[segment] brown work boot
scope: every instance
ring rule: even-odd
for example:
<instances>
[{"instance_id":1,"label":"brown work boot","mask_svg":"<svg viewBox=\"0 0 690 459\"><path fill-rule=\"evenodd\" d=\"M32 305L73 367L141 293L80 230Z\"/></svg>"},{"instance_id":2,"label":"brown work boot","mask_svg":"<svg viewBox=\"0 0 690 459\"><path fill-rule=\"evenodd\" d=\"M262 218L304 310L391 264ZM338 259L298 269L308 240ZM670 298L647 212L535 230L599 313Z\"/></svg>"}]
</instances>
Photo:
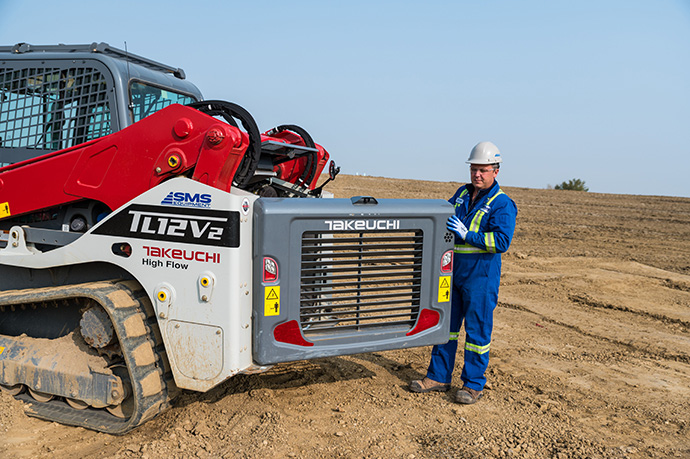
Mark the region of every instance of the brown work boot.
<instances>
[{"instance_id":1,"label":"brown work boot","mask_svg":"<svg viewBox=\"0 0 690 459\"><path fill-rule=\"evenodd\" d=\"M410 382L409 388L412 392L423 393L434 391L445 392L449 390L451 384L445 384L437 382L425 376L422 380L414 380Z\"/></svg>"},{"instance_id":2,"label":"brown work boot","mask_svg":"<svg viewBox=\"0 0 690 459\"><path fill-rule=\"evenodd\" d=\"M477 391L465 386L458 390L455 396L455 402L462 404L473 404L477 402L482 396L482 391Z\"/></svg>"}]
</instances>

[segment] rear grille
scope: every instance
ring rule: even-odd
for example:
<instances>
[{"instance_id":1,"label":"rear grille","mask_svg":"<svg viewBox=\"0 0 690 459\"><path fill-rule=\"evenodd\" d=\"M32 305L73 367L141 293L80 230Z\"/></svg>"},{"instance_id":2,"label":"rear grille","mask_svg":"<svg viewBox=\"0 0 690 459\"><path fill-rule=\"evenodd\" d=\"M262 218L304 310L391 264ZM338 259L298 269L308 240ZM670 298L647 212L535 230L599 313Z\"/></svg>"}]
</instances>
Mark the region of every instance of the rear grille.
<instances>
[{"instance_id":1,"label":"rear grille","mask_svg":"<svg viewBox=\"0 0 690 459\"><path fill-rule=\"evenodd\" d=\"M422 272L423 236L421 230L412 230L389 232L304 232L302 238L301 257L300 308L300 324L305 336L315 337L324 333L354 332L375 327L412 329L419 313Z\"/></svg>"}]
</instances>

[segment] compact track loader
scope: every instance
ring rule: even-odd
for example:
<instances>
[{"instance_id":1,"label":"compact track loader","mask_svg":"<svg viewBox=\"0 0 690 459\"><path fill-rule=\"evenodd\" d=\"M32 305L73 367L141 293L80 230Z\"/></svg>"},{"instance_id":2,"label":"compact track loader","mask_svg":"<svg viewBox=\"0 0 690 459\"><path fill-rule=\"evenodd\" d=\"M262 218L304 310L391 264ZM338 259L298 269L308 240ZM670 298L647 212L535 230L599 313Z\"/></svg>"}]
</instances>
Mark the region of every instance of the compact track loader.
<instances>
[{"instance_id":1,"label":"compact track loader","mask_svg":"<svg viewBox=\"0 0 690 459\"><path fill-rule=\"evenodd\" d=\"M263 371L280 362L435 344L448 340L453 237L444 228L452 207L442 200L377 200L372 197L333 199L323 188L339 171L331 160L328 180L317 182L329 159L329 153L298 125L282 125L261 134L252 116L240 106L225 101L205 100L183 71L103 44L38 46L22 43L0 48L0 388L26 402L28 415L114 434L125 433L166 409L180 390L207 391L236 374Z\"/></svg>"}]
</instances>

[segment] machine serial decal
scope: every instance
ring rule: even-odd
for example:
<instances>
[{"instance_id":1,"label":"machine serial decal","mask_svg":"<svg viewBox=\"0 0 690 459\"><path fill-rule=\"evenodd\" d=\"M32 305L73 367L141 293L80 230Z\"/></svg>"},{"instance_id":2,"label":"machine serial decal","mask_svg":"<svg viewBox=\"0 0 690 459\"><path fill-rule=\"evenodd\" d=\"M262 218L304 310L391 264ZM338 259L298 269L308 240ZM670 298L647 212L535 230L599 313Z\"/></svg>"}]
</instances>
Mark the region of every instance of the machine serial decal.
<instances>
[{"instance_id":1,"label":"machine serial decal","mask_svg":"<svg viewBox=\"0 0 690 459\"><path fill-rule=\"evenodd\" d=\"M132 238L213 246L234 247L239 247L239 212L204 209L174 208L136 204L132 204L107 220L93 230L93 234L117 236Z\"/></svg>"},{"instance_id":2,"label":"machine serial decal","mask_svg":"<svg viewBox=\"0 0 690 459\"><path fill-rule=\"evenodd\" d=\"M180 263L173 260L193 261L205 263L220 263L221 258L221 254L217 252L196 251L192 250L167 248L146 246L142 246L146 251L146 256L151 258L142 258L142 264L153 268L157 268L163 266L167 268L182 269L188 269L189 263ZM166 260L159 260L154 258L162 258Z\"/></svg>"},{"instance_id":3,"label":"machine serial decal","mask_svg":"<svg viewBox=\"0 0 690 459\"><path fill-rule=\"evenodd\" d=\"M355 231L364 230L395 230L400 229L400 220L327 220L323 222L328 226L328 230L334 230L338 231L347 230Z\"/></svg>"},{"instance_id":4,"label":"machine serial decal","mask_svg":"<svg viewBox=\"0 0 690 459\"><path fill-rule=\"evenodd\" d=\"M213 199L210 194L192 194L184 192L171 192L161 201L161 204L175 206L186 207L209 208Z\"/></svg>"}]
</instances>

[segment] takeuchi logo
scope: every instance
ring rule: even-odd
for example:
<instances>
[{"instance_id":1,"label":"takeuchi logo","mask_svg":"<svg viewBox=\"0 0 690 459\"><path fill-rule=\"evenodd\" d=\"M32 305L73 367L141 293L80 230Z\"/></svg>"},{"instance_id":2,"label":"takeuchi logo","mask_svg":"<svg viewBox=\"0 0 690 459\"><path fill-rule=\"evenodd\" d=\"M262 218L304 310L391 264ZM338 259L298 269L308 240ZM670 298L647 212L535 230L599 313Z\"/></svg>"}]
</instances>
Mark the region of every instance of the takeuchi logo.
<instances>
[{"instance_id":1,"label":"takeuchi logo","mask_svg":"<svg viewBox=\"0 0 690 459\"><path fill-rule=\"evenodd\" d=\"M329 230L343 231L344 230L356 231L363 230L395 230L400 228L400 220L361 220L328 220L324 221Z\"/></svg>"},{"instance_id":2,"label":"takeuchi logo","mask_svg":"<svg viewBox=\"0 0 690 459\"><path fill-rule=\"evenodd\" d=\"M161 201L161 204L184 207L188 207L209 208L213 199L210 194L199 194L201 193L192 194L185 192L171 192Z\"/></svg>"}]
</instances>

